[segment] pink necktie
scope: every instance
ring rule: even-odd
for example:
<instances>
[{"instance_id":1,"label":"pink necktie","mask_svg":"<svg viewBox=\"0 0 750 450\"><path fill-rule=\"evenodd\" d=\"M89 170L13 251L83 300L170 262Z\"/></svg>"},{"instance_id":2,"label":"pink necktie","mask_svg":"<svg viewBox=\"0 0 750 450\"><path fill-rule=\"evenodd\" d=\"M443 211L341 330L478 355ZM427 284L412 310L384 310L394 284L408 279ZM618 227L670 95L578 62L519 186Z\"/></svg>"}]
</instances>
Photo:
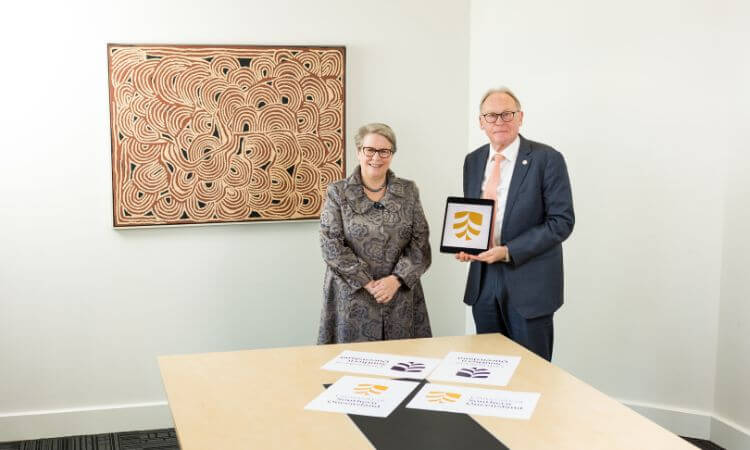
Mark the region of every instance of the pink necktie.
<instances>
[{"instance_id":1,"label":"pink necktie","mask_svg":"<svg viewBox=\"0 0 750 450\"><path fill-rule=\"evenodd\" d=\"M495 239L495 224L497 213L498 204L497 199L497 189L500 182L500 167L501 163L505 158L501 153L494 153L493 162L490 173L482 194L482 198L493 200L495 203L495 217L492 217L490 234L491 238L490 248L496 246Z\"/></svg>"}]
</instances>

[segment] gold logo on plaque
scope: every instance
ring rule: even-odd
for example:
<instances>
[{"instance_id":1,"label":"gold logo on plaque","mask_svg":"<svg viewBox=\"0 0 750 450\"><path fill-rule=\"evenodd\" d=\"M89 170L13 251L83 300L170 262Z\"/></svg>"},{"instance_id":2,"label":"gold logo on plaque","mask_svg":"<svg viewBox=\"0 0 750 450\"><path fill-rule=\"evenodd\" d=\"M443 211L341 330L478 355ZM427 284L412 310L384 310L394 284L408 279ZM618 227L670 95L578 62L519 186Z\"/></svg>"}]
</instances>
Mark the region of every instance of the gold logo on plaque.
<instances>
[{"instance_id":1,"label":"gold logo on plaque","mask_svg":"<svg viewBox=\"0 0 750 450\"><path fill-rule=\"evenodd\" d=\"M459 211L454 214L455 221L453 227L456 237L468 241L479 235L481 226L483 222L483 216L481 213L468 211Z\"/></svg>"}]
</instances>

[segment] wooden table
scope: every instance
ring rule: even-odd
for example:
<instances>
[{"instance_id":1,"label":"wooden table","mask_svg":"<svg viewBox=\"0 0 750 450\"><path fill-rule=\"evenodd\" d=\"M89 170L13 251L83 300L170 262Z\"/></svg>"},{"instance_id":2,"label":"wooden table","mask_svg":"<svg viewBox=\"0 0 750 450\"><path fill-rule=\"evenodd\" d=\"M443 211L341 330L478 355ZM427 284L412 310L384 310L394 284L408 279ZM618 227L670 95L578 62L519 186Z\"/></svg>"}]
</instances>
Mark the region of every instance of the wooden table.
<instances>
[{"instance_id":1,"label":"wooden table","mask_svg":"<svg viewBox=\"0 0 750 450\"><path fill-rule=\"evenodd\" d=\"M506 389L515 391L540 392L541 396L531 420L519 420L472 416L481 425L511 449L653 449L696 448L682 439L499 334L478 335L349 344L279 348L231 352L159 357L159 363L168 399L182 450L283 449L344 449L373 448L347 415L303 410L304 406L324 390L323 384L334 382L345 373L320 370L321 366L344 350L386 353L441 358L451 351L522 356L521 362Z\"/></svg>"}]
</instances>

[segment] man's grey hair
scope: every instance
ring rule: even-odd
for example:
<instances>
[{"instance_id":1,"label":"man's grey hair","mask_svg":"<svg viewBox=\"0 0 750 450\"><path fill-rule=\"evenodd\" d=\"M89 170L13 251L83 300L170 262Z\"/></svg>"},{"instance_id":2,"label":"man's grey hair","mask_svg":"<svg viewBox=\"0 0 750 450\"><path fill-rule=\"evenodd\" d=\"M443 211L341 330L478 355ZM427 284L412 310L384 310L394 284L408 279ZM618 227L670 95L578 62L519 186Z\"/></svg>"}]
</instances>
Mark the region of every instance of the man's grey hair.
<instances>
[{"instance_id":1,"label":"man's grey hair","mask_svg":"<svg viewBox=\"0 0 750 450\"><path fill-rule=\"evenodd\" d=\"M481 113L481 108L486 99L491 95L498 93L502 93L506 94L512 98L515 104L518 111L522 110L521 109L521 104L517 97L509 88L505 87L494 88L490 89L485 93L481 99L479 107Z\"/></svg>"},{"instance_id":2,"label":"man's grey hair","mask_svg":"<svg viewBox=\"0 0 750 450\"><path fill-rule=\"evenodd\" d=\"M360 127L354 138L357 150L361 150L362 148L364 137L369 134L377 134L387 139L391 143L393 152L396 153L396 137L394 131L388 125L381 123L370 123Z\"/></svg>"}]
</instances>

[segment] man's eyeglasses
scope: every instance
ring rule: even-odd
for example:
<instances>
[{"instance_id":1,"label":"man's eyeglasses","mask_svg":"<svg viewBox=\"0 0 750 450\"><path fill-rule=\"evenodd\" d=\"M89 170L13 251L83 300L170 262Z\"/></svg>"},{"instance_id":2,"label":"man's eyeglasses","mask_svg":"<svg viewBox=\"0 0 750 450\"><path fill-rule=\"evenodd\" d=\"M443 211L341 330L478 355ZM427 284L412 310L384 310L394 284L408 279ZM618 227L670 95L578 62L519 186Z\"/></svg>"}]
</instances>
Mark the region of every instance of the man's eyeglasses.
<instances>
[{"instance_id":1,"label":"man's eyeglasses","mask_svg":"<svg viewBox=\"0 0 750 450\"><path fill-rule=\"evenodd\" d=\"M487 123L495 123L499 117L503 122L509 122L514 119L516 114L521 111L504 111L500 113L489 112L481 115Z\"/></svg>"},{"instance_id":2,"label":"man's eyeglasses","mask_svg":"<svg viewBox=\"0 0 750 450\"><path fill-rule=\"evenodd\" d=\"M393 153L393 149L379 149L372 147L362 147L362 151L363 151L367 158L372 158L375 154L379 154L380 159L389 159Z\"/></svg>"}]
</instances>

